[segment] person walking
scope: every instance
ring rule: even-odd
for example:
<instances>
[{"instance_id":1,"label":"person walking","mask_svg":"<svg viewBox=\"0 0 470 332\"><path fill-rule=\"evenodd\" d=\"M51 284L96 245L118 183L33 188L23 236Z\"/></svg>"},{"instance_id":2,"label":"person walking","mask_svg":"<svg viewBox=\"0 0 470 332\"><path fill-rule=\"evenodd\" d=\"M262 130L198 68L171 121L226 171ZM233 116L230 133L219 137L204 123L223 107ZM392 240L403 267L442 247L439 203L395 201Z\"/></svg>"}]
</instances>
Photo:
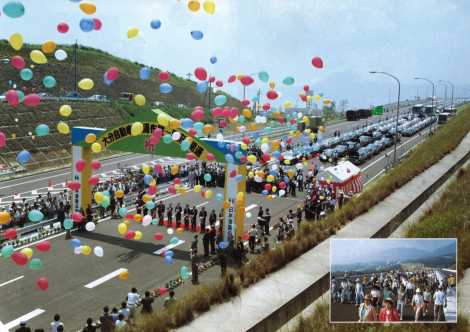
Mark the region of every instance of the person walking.
<instances>
[{"instance_id":1,"label":"person walking","mask_svg":"<svg viewBox=\"0 0 470 332\"><path fill-rule=\"evenodd\" d=\"M175 296L175 292L172 290L170 290L169 295L165 300L164 303L164 307L168 309L169 308L176 302Z\"/></svg>"},{"instance_id":2,"label":"person walking","mask_svg":"<svg viewBox=\"0 0 470 332\"><path fill-rule=\"evenodd\" d=\"M428 313L429 306L432 300L432 295L429 288L427 287L424 289L423 296L424 303L423 308L423 318L427 318L426 317Z\"/></svg>"},{"instance_id":3,"label":"person walking","mask_svg":"<svg viewBox=\"0 0 470 332\"><path fill-rule=\"evenodd\" d=\"M392 298L389 297L384 299L385 306L381 308L379 315L379 321L384 322L386 323L391 322L399 321L400 319L398 312L394 306L394 303Z\"/></svg>"},{"instance_id":4,"label":"person walking","mask_svg":"<svg viewBox=\"0 0 470 332\"><path fill-rule=\"evenodd\" d=\"M149 291L146 291L144 297L141 301L142 306L141 313L144 314L151 314L153 313L153 309L152 305L154 301L154 299Z\"/></svg>"},{"instance_id":5,"label":"person walking","mask_svg":"<svg viewBox=\"0 0 470 332\"><path fill-rule=\"evenodd\" d=\"M405 307L406 295L406 291L404 285L400 285L400 287L397 293L397 310L399 311L400 315L400 320L403 320L403 318Z\"/></svg>"},{"instance_id":6,"label":"person walking","mask_svg":"<svg viewBox=\"0 0 470 332\"><path fill-rule=\"evenodd\" d=\"M269 234L270 236L270 224L271 216L269 208L266 208L265 212L264 213L264 235L268 236Z\"/></svg>"},{"instance_id":7,"label":"person walking","mask_svg":"<svg viewBox=\"0 0 470 332\"><path fill-rule=\"evenodd\" d=\"M411 302L413 309L413 310L415 313L415 322L419 321L421 320L422 312L423 314L424 300L420 288L418 288L416 289L416 293L413 297Z\"/></svg>"},{"instance_id":8,"label":"person walking","mask_svg":"<svg viewBox=\"0 0 470 332\"><path fill-rule=\"evenodd\" d=\"M192 278L192 284L195 285L199 284L198 278L199 270L198 258L196 255L192 255L191 260Z\"/></svg>"},{"instance_id":9,"label":"person walking","mask_svg":"<svg viewBox=\"0 0 470 332\"><path fill-rule=\"evenodd\" d=\"M161 201L158 203L158 207L157 209L158 213L159 225L162 226L164 222L165 205L164 205L163 201Z\"/></svg>"},{"instance_id":10,"label":"person walking","mask_svg":"<svg viewBox=\"0 0 470 332\"><path fill-rule=\"evenodd\" d=\"M249 244L250 252L253 253L255 252L255 247L257 235L257 230L255 225L253 224L252 223L251 227L248 232L249 238Z\"/></svg>"},{"instance_id":11,"label":"person walking","mask_svg":"<svg viewBox=\"0 0 470 332\"><path fill-rule=\"evenodd\" d=\"M217 217L216 213L214 209L212 209L212 210L209 217L209 223L212 228L213 225L214 227L217 220Z\"/></svg>"},{"instance_id":12,"label":"person walking","mask_svg":"<svg viewBox=\"0 0 470 332\"><path fill-rule=\"evenodd\" d=\"M204 257L209 257L209 253L210 239L210 235L209 233L210 229L208 228L206 229L204 229L204 233L202 241L203 241L204 253Z\"/></svg>"},{"instance_id":13,"label":"person walking","mask_svg":"<svg viewBox=\"0 0 470 332\"><path fill-rule=\"evenodd\" d=\"M114 329L114 323L112 317L109 313L109 307L107 306L106 305L103 309L103 314L99 317L100 327L102 332L112 332Z\"/></svg>"},{"instance_id":14,"label":"person walking","mask_svg":"<svg viewBox=\"0 0 470 332\"><path fill-rule=\"evenodd\" d=\"M447 298L442 286L439 286L433 297L434 303L434 321L445 321L445 316L443 308L447 307Z\"/></svg>"},{"instance_id":15,"label":"person walking","mask_svg":"<svg viewBox=\"0 0 470 332\"><path fill-rule=\"evenodd\" d=\"M363 301L364 295L363 285L359 278L356 279L355 290L355 304L357 308Z\"/></svg>"},{"instance_id":16,"label":"person walking","mask_svg":"<svg viewBox=\"0 0 470 332\"><path fill-rule=\"evenodd\" d=\"M167 211L167 227L172 227L173 215L173 207L171 203L170 203L168 208Z\"/></svg>"},{"instance_id":17,"label":"person walking","mask_svg":"<svg viewBox=\"0 0 470 332\"><path fill-rule=\"evenodd\" d=\"M198 249L198 235L196 234L193 239L192 243L191 244L191 249L194 254L197 255Z\"/></svg>"},{"instance_id":18,"label":"person walking","mask_svg":"<svg viewBox=\"0 0 470 332\"><path fill-rule=\"evenodd\" d=\"M53 332L57 332L58 327L64 325L60 320L60 316L59 314L55 314L53 320L50 325L50 331Z\"/></svg>"},{"instance_id":19,"label":"person walking","mask_svg":"<svg viewBox=\"0 0 470 332\"><path fill-rule=\"evenodd\" d=\"M202 207L201 211L199 212L200 226L200 231L201 233L206 231L206 226L207 210L206 212L205 207Z\"/></svg>"},{"instance_id":20,"label":"person walking","mask_svg":"<svg viewBox=\"0 0 470 332\"><path fill-rule=\"evenodd\" d=\"M134 318L135 310L140 301L140 296L137 291L137 288L133 287L127 296L127 307L128 307L130 311L130 315L129 317L130 319Z\"/></svg>"},{"instance_id":21,"label":"person walking","mask_svg":"<svg viewBox=\"0 0 470 332\"><path fill-rule=\"evenodd\" d=\"M358 311L359 317L359 322L373 322L377 321L377 313L375 307L372 305L370 295L368 294L364 296L364 302L360 304Z\"/></svg>"}]
</instances>

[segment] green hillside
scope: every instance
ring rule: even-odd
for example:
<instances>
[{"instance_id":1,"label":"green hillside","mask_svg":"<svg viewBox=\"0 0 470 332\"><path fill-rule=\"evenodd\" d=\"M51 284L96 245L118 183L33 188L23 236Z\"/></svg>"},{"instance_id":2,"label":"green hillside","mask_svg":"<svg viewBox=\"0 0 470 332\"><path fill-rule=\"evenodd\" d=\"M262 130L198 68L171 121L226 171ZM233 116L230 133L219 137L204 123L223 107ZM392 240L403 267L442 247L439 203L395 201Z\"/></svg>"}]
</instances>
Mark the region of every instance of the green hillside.
<instances>
[{"instance_id":1,"label":"green hillside","mask_svg":"<svg viewBox=\"0 0 470 332\"><path fill-rule=\"evenodd\" d=\"M104 95L116 100L121 92L141 93L147 98L147 102L159 101L170 104L184 104L189 107L204 105L204 100L205 95L195 91L196 83L172 74L169 83L174 86L171 94L160 94L159 89L159 82L157 77L159 69L150 67L152 71L151 79L143 81L139 77L139 71L144 65L120 58L100 50L80 45L77 52L78 72L78 80L85 78L91 78L96 86L90 91L80 91L80 96L89 96L97 94ZM64 96L73 89L73 46L58 45L57 49L64 49L69 57L64 61L57 61L53 55L47 55L49 63L42 65L35 65L32 69L34 73L33 79L29 81L23 81L20 76L19 71L8 64L2 63L0 67L2 74L2 80L0 80L0 89L1 93L13 87L8 83L16 84L19 89L26 87L30 92L32 88L36 88L36 92L47 92L54 96ZM41 49L40 45L25 44L20 51L16 51L4 40L0 40L0 59L10 58L15 55L21 55L26 61L28 66L32 64L29 55L32 49ZM104 85L102 77L106 70L113 66L120 69L120 77L110 86ZM42 80L45 75L53 75L57 81L56 87L52 89L46 89L42 84ZM228 96L228 106L241 106L237 99ZM206 96L205 103L209 103Z\"/></svg>"}]
</instances>

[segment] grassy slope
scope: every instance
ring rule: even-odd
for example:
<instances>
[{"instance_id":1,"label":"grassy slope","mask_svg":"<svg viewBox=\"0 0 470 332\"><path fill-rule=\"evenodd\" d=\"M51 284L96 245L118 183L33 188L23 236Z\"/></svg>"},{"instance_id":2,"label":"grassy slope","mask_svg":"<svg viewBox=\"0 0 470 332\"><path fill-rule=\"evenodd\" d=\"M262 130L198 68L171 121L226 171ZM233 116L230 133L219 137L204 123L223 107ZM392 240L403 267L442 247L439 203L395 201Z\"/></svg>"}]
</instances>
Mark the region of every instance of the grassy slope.
<instances>
[{"instance_id":1,"label":"grassy slope","mask_svg":"<svg viewBox=\"0 0 470 332\"><path fill-rule=\"evenodd\" d=\"M161 101L171 104L186 104L193 107L204 103L204 95L195 91L196 83L171 74L170 82L174 88L171 94L163 94L159 93L158 69L153 68L153 74L150 80L145 81L139 80L139 69L145 65L132 62L112 55L97 49L81 46L78 51L78 79L91 78L95 83L94 89L90 91L80 91L81 95L86 96L97 94L106 95L114 99L119 97L120 92L130 92L144 94L148 101ZM49 64L37 65L33 68L34 76L32 80L28 82L22 81L18 71L9 65L1 65L2 79L0 83L0 91L5 91L11 88L8 84L9 79L15 82L19 88L27 87L29 89L36 87L37 91L48 92L55 96L64 95L73 88L73 72L72 61L73 47L62 45L58 47L64 49L69 55L65 61L61 62L56 60L52 54L48 56ZM15 55L21 55L27 62L28 66L32 63L28 55L32 49L40 49L40 45L31 45L25 44L19 53L12 49L6 41L0 41L0 58L9 58ZM110 86L104 85L102 77L106 70L113 66L120 69L120 77ZM42 80L45 75L51 75L55 77L58 83L54 89L47 89L43 87ZM229 96L227 105L240 106L239 101Z\"/></svg>"}]
</instances>

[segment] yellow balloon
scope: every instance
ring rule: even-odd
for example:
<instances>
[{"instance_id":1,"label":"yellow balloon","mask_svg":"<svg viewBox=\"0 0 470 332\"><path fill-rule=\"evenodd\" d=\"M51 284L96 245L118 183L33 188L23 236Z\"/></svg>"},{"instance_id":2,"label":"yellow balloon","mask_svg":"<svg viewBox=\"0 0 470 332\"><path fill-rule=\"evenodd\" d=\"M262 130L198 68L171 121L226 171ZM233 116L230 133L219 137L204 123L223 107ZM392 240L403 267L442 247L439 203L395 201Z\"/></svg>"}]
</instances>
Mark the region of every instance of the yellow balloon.
<instances>
[{"instance_id":1,"label":"yellow balloon","mask_svg":"<svg viewBox=\"0 0 470 332\"><path fill-rule=\"evenodd\" d=\"M273 182L274 180L274 176L272 175L268 175L266 179L268 183L269 182Z\"/></svg>"},{"instance_id":2,"label":"yellow balloon","mask_svg":"<svg viewBox=\"0 0 470 332\"><path fill-rule=\"evenodd\" d=\"M86 143L91 144L95 142L96 140L97 139L95 134L91 133L90 133L86 135L85 140Z\"/></svg>"},{"instance_id":3,"label":"yellow balloon","mask_svg":"<svg viewBox=\"0 0 470 332\"><path fill-rule=\"evenodd\" d=\"M94 87L94 83L92 79L87 78L83 78L85 79L80 80L78 84L79 88L83 90L90 90Z\"/></svg>"},{"instance_id":4,"label":"yellow balloon","mask_svg":"<svg viewBox=\"0 0 470 332\"><path fill-rule=\"evenodd\" d=\"M25 248L20 251L22 253L27 256L28 260L30 260L31 259L33 255L33 251L32 249L28 247L29 248Z\"/></svg>"},{"instance_id":5,"label":"yellow balloon","mask_svg":"<svg viewBox=\"0 0 470 332\"><path fill-rule=\"evenodd\" d=\"M315 98L318 103L321 99L321 96L317 95L316 94Z\"/></svg>"},{"instance_id":6,"label":"yellow balloon","mask_svg":"<svg viewBox=\"0 0 470 332\"><path fill-rule=\"evenodd\" d=\"M100 192L96 192L94 195L94 199L96 203L100 204L104 199L104 195Z\"/></svg>"},{"instance_id":7,"label":"yellow balloon","mask_svg":"<svg viewBox=\"0 0 470 332\"><path fill-rule=\"evenodd\" d=\"M136 215L135 213L134 217L133 215L134 221L139 222L141 222L143 218L143 217L142 215L137 213Z\"/></svg>"},{"instance_id":8,"label":"yellow balloon","mask_svg":"<svg viewBox=\"0 0 470 332\"><path fill-rule=\"evenodd\" d=\"M250 109L244 108L246 109L243 109L242 113L244 117L248 119L252 117L252 111Z\"/></svg>"},{"instance_id":9,"label":"yellow balloon","mask_svg":"<svg viewBox=\"0 0 470 332\"><path fill-rule=\"evenodd\" d=\"M119 277L119 279L124 281L127 280L128 280L129 274L128 270L125 270L121 272L118 277Z\"/></svg>"},{"instance_id":10,"label":"yellow balloon","mask_svg":"<svg viewBox=\"0 0 470 332\"><path fill-rule=\"evenodd\" d=\"M152 195L144 194L142 197L143 202L146 203L149 201L151 201L153 197Z\"/></svg>"},{"instance_id":11,"label":"yellow balloon","mask_svg":"<svg viewBox=\"0 0 470 332\"><path fill-rule=\"evenodd\" d=\"M230 201L229 203L226 199L223 203L223 205L224 209L228 209L230 206Z\"/></svg>"},{"instance_id":12,"label":"yellow balloon","mask_svg":"<svg viewBox=\"0 0 470 332\"><path fill-rule=\"evenodd\" d=\"M117 190L115 193L115 197L117 198L121 198L124 197L124 191L120 190Z\"/></svg>"},{"instance_id":13,"label":"yellow balloon","mask_svg":"<svg viewBox=\"0 0 470 332\"><path fill-rule=\"evenodd\" d=\"M250 155L248 155L247 158L248 161L253 164L256 162L256 156L252 154Z\"/></svg>"},{"instance_id":14,"label":"yellow balloon","mask_svg":"<svg viewBox=\"0 0 470 332\"><path fill-rule=\"evenodd\" d=\"M81 247L81 253L86 256L89 256L91 254L92 250L90 246L86 245L82 246Z\"/></svg>"},{"instance_id":15,"label":"yellow balloon","mask_svg":"<svg viewBox=\"0 0 470 332\"><path fill-rule=\"evenodd\" d=\"M23 44L23 38L21 34L19 33L15 33L10 36L9 41L10 44L13 49L18 51L22 48Z\"/></svg>"},{"instance_id":16,"label":"yellow balloon","mask_svg":"<svg viewBox=\"0 0 470 332\"><path fill-rule=\"evenodd\" d=\"M72 109L70 105L62 105L59 110L60 115L64 117L67 117L71 115L72 111Z\"/></svg>"},{"instance_id":17,"label":"yellow balloon","mask_svg":"<svg viewBox=\"0 0 470 332\"><path fill-rule=\"evenodd\" d=\"M158 124L164 127L167 127L169 124L170 119L169 119L168 115L164 114L165 113L160 113L157 118L157 120Z\"/></svg>"},{"instance_id":18,"label":"yellow balloon","mask_svg":"<svg viewBox=\"0 0 470 332\"><path fill-rule=\"evenodd\" d=\"M176 231L177 234L180 235L184 233L184 228L180 227L181 228L177 228Z\"/></svg>"},{"instance_id":19,"label":"yellow balloon","mask_svg":"<svg viewBox=\"0 0 470 332\"><path fill-rule=\"evenodd\" d=\"M60 134L69 134L70 130L68 124L62 121L59 121L57 125L57 130L58 130Z\"/></svg>"},{"instance_id":20,"label":"yellow balloon","mask_svg":"<svg viewBox=\"0 0 470 332\"><path fill-rule=\"evenodd\" d=\"M131 127L131 135L133 136L137 136L141 134L142 134L143 130L143 124L140 122L134 122Z\"/></svg>"},{"instance_id":21,"label":"yellow balloon","mask_svg":"<svg viewBox=\"0 0 470 332\"><path fill-rule=\"evenodd\" d=\"M213 192L211 190L207 190L205 193L205 198L207 199L211 199L213 195Z\"/></svg>"},{"instance_id":22,"label":"yellow balloon","mask_svg":"<svg viewBox=\"0 0 470 332\"><path fill-rule=\"evenodd\" d=\"M277 191L277 187L276 186L272 186L272 192L276 193L275 192Z\"/></svg>"},{"instance_id":23,"label":"yellow balloon","mask_svg":"<svg viewBox=\"0 0 470 332\"><path fill-rule=\"evenodd\" d=\"M144 165L143 163L142 168L143 173L147 175L148 174L149 174L151 169L149 165L145 164Z\"/></svg>"},{"instance_id":24,"label":"yellow balloon","mask_svg":"<svg viewBox=\"0 0 470 332\"><path fill-rule=\"evenodd\" d=\"M284 106L285 109L290 108L292 108L293 104L291 101L285 101L283 106Z\"/></svg>"},{"instance_id":25,"label":"yellow balloon","mask_svg":"<svg viewBox=\"0 0 470 332\"><path fill-rule=\"evenodd\" d=\"M308 102L312 101L313 97L311 96L307 96L307 100Z\"/></svg>"},{"instance_id":26,"label":"yellow balloon","mask_svg":"<svg viewBox=\"0 0 470 332\"><path fill-rule=\"evenodd\" d=\"M251 171L248 173L248 177L251 178L255 177L254 176L254 172L252 171Z\"/></svg>"},{"instance_id":27,"label":"yellow balloon","mask_svg":"<svg viewBox=\"0 0 470 332\"><path fill-rule=\"evenodd\" d=\"M127 231L127 229L128 229L126 224L124 223L120 223L118 226L118 232L120 235L124 235Z\"/></svg>"},{"instance_id":28,"label":"yellow balloon","mask_svg":"<svg viewBox=\"0 0 470 332\"><path fill-rule=\"evenodd\" d=\"M200 7L200 2L196 0L190 0L188 3L188 7L190 11L195 12L199 11Z\"/></svg>"},{"instance_id":29,"label":"yellow balloon","mask_svg":"<svg viewBox=\"0 0 470 332\"><path fill-rule=\"evenodd\" d=\"M5 225L9 224L11 219L10 214L6 211L0 211L0 225Z\"/></svg>"},{"instance_id":30,"label":"yellow balloon","mask_svg":"<svg viewBox=\"0 0 470 332\"><path fill-rule=\"evenodd\" d=\"M215 13L215 7L216 9L215 3L211 0L206 0L203 5L204 10L209 14L212 15Z\"/></svg>"},{"instance_id":31,"label":"yellow balloon","mask_svg":"<svg viewBox=\"0 0 470 332\"><path fill-rule=\"evenodd\" d=\"M98 143L96 142L91 145L91 149L93 153L98 153L102 151L102 146Z\"/></svg>"},{"instance_id":32,"label":"yellow balloon","mask_svg":"<svg viewBox=\"0 0 470 332\"><path fill-rule=\"evenodd\" d=\"M143 235L141 231L136 231L135 233L134 240L138 240L142 239L142 237Z\"/></svg>"},{"instance_id":33,"label":"yellow balloon","mask_svg":"<svg viewBox=\"0 0 470 332\"><path fill-rule=\"evenodd\" d=\"M245 196L244 193L245 192L238 192L236 196L236 199L241 200L243 200Z\"/></svg>"},{"instance_id":34,"label":"yellow balloon","mask_svg":"<svg viewBox=\"0 0 470 332\"><path fill-rule=\"evenodd\" d=\"M274 89L276 85L276 83L275 82L271 80L269 83L269 87L270 89Z\"/></svg>"},{"instance_id":35,"label":"yellow balloon","mask_svg":"<svg viewBox=\"0 0 470 332\"><path fill-rule=\"evenodd\" d=\"M201 192L202 188L202 186L200 185L195 185L194 188L194 192L197 193Z\"/></svg>"},{"instance_id":36,"label":"yellow balloon","mask_svg":"<svg viewBox=\"0 0 470 332\"><path fill-rule=\"evenodd\" d=\"M242 150L247 150L248 146L247 144L243 143L242 144L241 142L240 147Z\"/></svg>"},{"instance_id":37,"label":"yellow balloon","mask_svg":"<svg viewBox=\"0 0 470 332\"><path fill-rule=\"evenodd\" d=\"M269 142L269 138L268 137L264 137L261 139L261 143L263 144L267 144Z\"/></svg>"},{"instance_id":38,"label":"yellow balloon","mask_svg":"<svg viewBox=\"0 0 470 332\"><path fill-rule=\"evenodd\" d=\"M328 105L331 104L332 101L329 99L324 99L323 101L324 105Z\"/></svg>"},{"instance_id":39,"label":"yellow balloon","mask_svg":"<svg viewBox=\"0 0 470 332\"><path fill-rule=\"evenodd\" d=\"M85 14L90 15L94 14L96 11L96 6L94 3L88 2L81 2L79 6L80 6L80 8Z\"/></svg>"},{"instance_id":40,"label":"yellow balloon","mask_svg":"<svg viewBox=\"0 0 470 332\"><path fill-rule=\"evenodd\" d=\"M213 132L214 128L211 124L205 124L203 127L203 133L207 135Z\"/></svg>"},{"instance_id":41,"label":"yellow balloon","mask_svg":"<svg viewBox=\"0 0 470 332\"><path fill-rule=\"evenodd\" d=\"M43 53L47 54L51 54L55 51L56 47L56 43L53 41L49 40L49 41L44 42L41 47Z\"/></svg>"},{"instance_id":42,"label":"yellow balloon","mask_svg":"<svg viewBox=\"0 0 470 332\"><path fill-rule=\"evenodd\" d=\"M38 50L34 50L30 52L30 57L33 62L37 64L45 64L48 62L46 57L42 51Z\"/></svg>"},{"instance_id":43,"label":"yellow balloon","mask_svg":"<svg viewBox=\"0 0 470 332\"><path fill-rule=\"evenodd\" d=\"M291 161L287 159L285 159L284 162L285 165L290 165L291 163Z\"/></svg>"},{"instance_id":44,"label":"yellow balloon","mask_svg":"<svg viewBox=\"0 0 470 332\"><path fill-rule=\"evenodd\" d=\"M134 103L138 106L144 106L146 104L146 100L145 96L141 95L142 94L138 94L134 96Z\"/></svg>"},{"instance_id":45,"label":"yellow balloon","mask_svg":"<svg viewBox=\"0 0 470 332\"><path fill-rule=\"evenodd\" d=\"M137 37L139 33L139 29L137 27L133 27L129 29L127 33L127 37L130 39Z\"/></svg>"},{"instance_id":46,"label":"yellow balloon","mask_svg":"<svg viewBox=\"0 0 470 332\"><path fill-rule=\"evenodd\" d=\"M169 123L170 130L171 129L178 129L180 126L180 120L176 119L171 119Z\"/></svg>"},{"instance_id":47,"label":"yellow balloon","mask_svg":"<svg viewBox=\"0 0 470 332\"><path fill-rule=\"evenodd\" d=\"M172 167L171 165L170 171L171 169L171 174L174 175L176 175L177 174L179 169L178 165L173 165Z\"/></svg>"}]
</instances>

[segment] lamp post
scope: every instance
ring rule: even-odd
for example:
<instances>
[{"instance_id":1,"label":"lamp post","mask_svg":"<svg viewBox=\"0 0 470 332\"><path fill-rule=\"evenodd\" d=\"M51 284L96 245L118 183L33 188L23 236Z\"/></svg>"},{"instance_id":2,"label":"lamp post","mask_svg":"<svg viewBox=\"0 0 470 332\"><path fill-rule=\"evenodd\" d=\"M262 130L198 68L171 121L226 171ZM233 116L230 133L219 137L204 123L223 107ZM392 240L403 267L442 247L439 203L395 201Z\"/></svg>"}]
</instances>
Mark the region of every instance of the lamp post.
<instances>
[{"instance_id":1,"label":"lamp post","mask_svg":"<svg viewBox=\"0 0 470 332\"><path fill-rule=\"evenodd\" d=\"M445 83L450 85L452 89L451 96L451 109L455 108L454 107L454 92L455 86L452 82L444 80L439 80L439 82Z\"/></svg>"},{"instance_id":2,"label":"lamp post","mask_svg":"<svg viewBox=\"0 0 470 332\"><path fill-rule=\"evenodd\" d=\"M397 102L396 123L395 127L394 144L394 154L393 163L395 166L397 159L397 153L398 131L399 114L400 110L400 102L401 84L400 80L395 76L389 73L385 72L373 71L368 72L371 74L380 74L388 76L394 79L398 84L398 98Z\"/></svg>"},{"instance_id":3,"label":"lamp post","mask_svg":"<svg viewBox=\"0 0 470 332\"><path fill-rule=\"evenodd\" d=\"M418 77L414 77L415 80L422 80L427 82L431 84L432 86L432 99L431 97L432 104L431 102L432 108L432 116L434 116L434 103L435 87L435 83L432 81L426 78ZM432 133L432 124L431 122L429 134L431 135Z\"/></svg>"}]
</instances>

